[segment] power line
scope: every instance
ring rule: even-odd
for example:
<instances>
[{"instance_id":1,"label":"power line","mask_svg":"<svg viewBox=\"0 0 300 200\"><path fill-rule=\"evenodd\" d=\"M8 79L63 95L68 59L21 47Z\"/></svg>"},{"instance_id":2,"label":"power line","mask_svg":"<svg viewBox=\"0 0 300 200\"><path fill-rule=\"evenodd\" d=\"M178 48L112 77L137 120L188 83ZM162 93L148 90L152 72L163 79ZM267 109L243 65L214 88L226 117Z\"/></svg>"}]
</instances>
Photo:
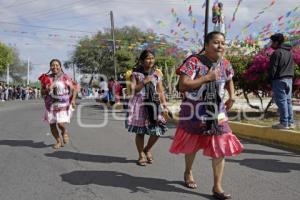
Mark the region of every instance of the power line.
<instances>
[{"instance_id":1,"label":"power line","mask_svg":"<svg viewBox=\"0 0 300 200\"><path fill-rule=\"evenodd\" d=\"M59 38L54 38L53 36L53 38L37 36L26 35L22 35L22 37L19 37L19 35L17 35L10 33L5 33L5 35L19 39L30 38L28 39L39 41L37 42L46 41L50 41L54 43L54 42L57 43L65 43L73 45L71 44L78 44L76 43L77 41L75 40ZM1 33L0 33L1 36L3 34Z\"/></svg>"},{"instance_id":2,"label":"power line","mask_svg":"<svg viewBox=\"0 0 300 200\"><path fill-rule=\"evenodd\" d=\"M74 12L74 10L70 9L73 6L80 2L80 0L79 1L73 2L70 4L65 4L55 8L51 10L46 10L42 12L37 14L38 15L27 15L24 17L28 17L33 18L31 17L38 18L52 18L58 15L59 14L66 14ZM89 0L85 2L84 3L85 6L90 5L94 5L98 3L99 2L92 2L96 0ZM83 10L82 7L81 9Z\"/></svg>"},{"instance_id":3,"label":"power line","mask_svg":"<svg viewBox=\"0 0 300 200\"><path fill-rule=\"evenodd\" d=\"M8 5L8 6L2 8L6 9L5 8L14 6L17 2L17 0L15 0L15 1Z\"/></svg>"},{"instance_id":4,"label":"power line","mask_svg":"<svg viewBox=\"0 0 300 200\"><path fill-rule=\"evenodd\" d=\"M81 39L90 35L77 35L71 34L73 35L67 34L62 34L47 32L48 33L43 32L33 31L19 31L15 30L5 29L0 28L0 32L2 32L4 34L19 34L23 36L27 35L28 36L37 37L42 35L51 38L58 38L63 39L61 38L67 39L65 38L77 39Z\"/></svg>"},{"instance_id":5,"label":"power line","mask_svg":"<svg viewBox=\"0 0 300 200\"><path fill-rule=\"evenodd\" d=\"M62 28L50 27L42 26L34 25L26 24L16 23L4 21L0 21L0 23L10 24L14 25L18 25L31 27L38 28L48 29L55 30L59 30L71 32L76 32L89 33L94 34L98 32L85 31L83 30L69 29Z\"/></svg>"},{"instance_id":6,"label":"power line","mask_svg":"<svg viewBox=\"0 0 300 200\"><path fill-rule=\"evenodd\" d=\"M13 8L11 7L16 7L31 3L32 2L37 1L39 0L31 0L24 2L20 3L16 5L14 4L19 0L14 0L16 1L11 4L5 7L2 7L2 9Z\"/></svg>"},{"instance_id":7,"label":"power line","mask_svg":"<svg viewBox=\"0 0 300 200\"><path fill-rule=\"evenodd\" d=\"M71 5L74 5L79 2L83 0L78 0L76 1L71 3L67 3L57 6L53 8L41 10L39 10L35 12L31 12L27 15L23 14L22 17L39 17L39 15L52 14L56 12L57 11L64 11L63 7L64 8L70 8ZM13 17L9 17L4 20L8 20L12 18Z\"/></svg>"},{"instance_id":8,"label":"power line","mask_svg":"<svg viewBox=\"0 0 300 200\"><path fill-rule=\"evenodd\" d=\"M81 16L77 16L63 17L58 18L44 19L40 20L40 22L54 22L60 20L60 22L63 21L65 21L69 19L73 20L76 19L85 18L91 16L95 16L99 15L100 16L107 15L107 16L109 15L109 11L104 11L102 12L93 13L85 14L86 15L78 14Z\"/></svg>"}]
</instances>

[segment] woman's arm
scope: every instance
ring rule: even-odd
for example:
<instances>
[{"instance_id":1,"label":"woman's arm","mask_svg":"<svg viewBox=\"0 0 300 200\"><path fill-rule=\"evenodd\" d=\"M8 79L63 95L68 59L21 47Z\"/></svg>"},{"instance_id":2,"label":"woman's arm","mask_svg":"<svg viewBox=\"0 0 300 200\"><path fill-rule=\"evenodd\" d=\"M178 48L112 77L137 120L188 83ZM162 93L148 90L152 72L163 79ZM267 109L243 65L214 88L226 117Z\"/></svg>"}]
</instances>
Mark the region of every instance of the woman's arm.
<instances>
[{"instance_id":1,"label":"woman's arm","mask_svg":"<svg viewBox=\"0 0 300 200\"><path fill-rule=\"evenodd\" d=\"M227 82L225 87L228 92L229 98L225 103L226 110L230 110L228 109L232 108L233 105L235 101L234 98L234 84L232 79Z\"/></svg>"},{"instance_id":2,"label":"woman's arm","mask_svg":"<svg viewBox=\"0 0 300 200\"><path fill-rule=\"evenodd\" d=\"M234 84L232 78L231 80L227 81L226 86L226 90L228 91L229 99L234 99Z\"/></svg>"},{"instance_id":3,"label":"woman's arm","mask_svg":"<svg viewBox=\"0 0 300 200\"><path fill-rule=\"evenodd\" d=\"M167 110L167 104L166 99L164 93L164 89L163 85L161 81L160 80L157 84L157 92L158 92L161 104L165 110L166 108Z\"/></svg>"},{"instance_id":4,"label":"woman's arm","mask_svg":"<svg viewBox=\"0 0 300 200\"><path fill-rule=\"evenodd\" d=\"M199 78L197 78L193 80L188 76L184 74L181 74L179 80L179 91L182 92L189 91L195 89L202 87L200 86L207 82L216 80L219 75L219 70L209 70L207 74Z\"/></svg>"},{"instance_id":5,"label":"woman's arm","mask_svg":"<svg viewBox=\"0 0 300 200\"><path fill-rule=\"evenodd\" d=\"M46 87L41 86L41 95L43 95L43 96L47 94L48 93L48 89L44 88Z\"/></svg>"},{"instance_id":6,"label":"woman's arm","mask_svg":"<svg viewBox=\"0 0 300 200\"><path fill-rule=\"evenodd\" d=\"M78 92L76 87L72 84L70 84L71 95L70 100L71 98L71 103L73 107L74 109L76 105L76 100L77 94Z\"/></svg>"}]
</instances>

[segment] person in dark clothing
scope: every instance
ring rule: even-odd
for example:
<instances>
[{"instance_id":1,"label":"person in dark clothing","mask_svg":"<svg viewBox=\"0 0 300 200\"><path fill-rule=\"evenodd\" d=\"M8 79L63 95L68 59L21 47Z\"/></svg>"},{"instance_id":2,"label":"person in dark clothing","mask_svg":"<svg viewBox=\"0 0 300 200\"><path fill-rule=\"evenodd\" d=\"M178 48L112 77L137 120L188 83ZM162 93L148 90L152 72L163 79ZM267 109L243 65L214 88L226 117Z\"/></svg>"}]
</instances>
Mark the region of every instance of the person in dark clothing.
<instances>
[{"instance_id":1,"label":"person in dark clothing","mask_svg":"<svg viewBox=\"0 0 300 200\"><path fill-rule=\"evenodd\" d=\"M271 42L271 47L275 50L271 56L270 60L269 73L269 77L271 81L272 85L273 97L278 108L280 113L280 122L272 126L272 128L279 129L295 129L293 114L292 105L291 97L292 99L292 85L294 74L294 69L293 56L291 50L291 46L284 43L284 37L282 33L278 33L270 36Z\"/></svg>"}]
</instances>

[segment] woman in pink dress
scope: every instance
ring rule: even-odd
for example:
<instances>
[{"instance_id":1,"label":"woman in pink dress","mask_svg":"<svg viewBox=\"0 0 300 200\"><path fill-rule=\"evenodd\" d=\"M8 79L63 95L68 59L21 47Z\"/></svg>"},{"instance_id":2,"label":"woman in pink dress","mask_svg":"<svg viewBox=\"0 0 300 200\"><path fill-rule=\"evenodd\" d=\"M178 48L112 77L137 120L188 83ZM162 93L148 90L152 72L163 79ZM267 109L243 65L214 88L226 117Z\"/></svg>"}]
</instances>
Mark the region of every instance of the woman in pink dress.
<instances>
[{"instance_id":1,"label":"woman in pink dress","mask_svg":"<svg viewBox=\"0 0 300 200\"><path fill-rule=\"evenodd\" d=\"M156 69L154 53L150 50L145 50L141 53L138 66L133 71L131 78L131 87L132 95L128 104L129 107L128 112L128 120L126 125L127 131L135 134L135 140L139 158L138 157L137 164L141 166L146 166L146 163L150 164L153 163L153 157L151 152L152 148L158 140L161 135L163 135L167 131L166 122L162 114L163 110L168 110L166 103L162 81L163 76L160 70ZM146 145L144 145L145 134L150 136Z\"/></svg>"},{"instance_id":2,"label":"woman in pink dress","mask_svg":"<svg viewBox=\"0 0 300 200\"><path fill-rule=\"evenodd\" d=\"M179 121L173 142L169 152L177 154L181 153L185 154L185 168L184 177L185 185L190 188L198 188L193 178L192 171L192 165L197 152L202 148L204 155L212 158L212 164L214 179L214 184L212 190L214 197L218 199L227 199L232 198L230 194L225 193L222 187L222 179L225 161L225 157L239 154L244 147L233 133L229 126L226 111L231 108L234 102L234 87L232 79L234 73L231 64L223 57L225 49L225 39L224 34L217 32L210 32L205 39L205 53L191 56L176 71L180 75L179 84L179 90L185 93L185 98L182 103L179 115ZM224 104L225 97L225 88L228 92L229 97Z\"/></svg>"},{"instance_id":3,"label":"woman in pink dress","mask_svg":"<svg viewBox=\"0 0 300 200\"><path fill-rule=\"evenodd\" d=\"M63 146L63 143L69 143L69 134L66 129L65 124L70 122L71 114L75 107L75 102L77 94L78 89L78 85L72 81L70 77L62 71L61 62L57 59L53 59L50 63L50 68L49 73L41 75L39 78L41 85L41 92L44 97L45 105L45 109L44 120L50 124L50 129L52 134L56 141L56 142L53 146L54 149L57 149ZM62 140L61 140L58 128L61 130Z\"/></svg>"}]
</instances>

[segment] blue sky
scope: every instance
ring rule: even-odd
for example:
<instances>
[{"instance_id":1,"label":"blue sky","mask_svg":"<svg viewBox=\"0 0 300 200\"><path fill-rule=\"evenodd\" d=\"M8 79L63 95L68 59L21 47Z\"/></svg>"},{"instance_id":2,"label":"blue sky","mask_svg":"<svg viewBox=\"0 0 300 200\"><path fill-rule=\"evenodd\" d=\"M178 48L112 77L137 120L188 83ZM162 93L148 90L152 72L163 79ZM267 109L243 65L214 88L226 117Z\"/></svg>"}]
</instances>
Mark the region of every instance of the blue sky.
<instances>
[{"instance_id":1,"label":"blue sky","mask_svg":"<svg viewBox=\"0 0 300 200\"><path fill-rule=\"evenodd\" d=\"M203 22L205 10L202 7L204 0L0 0L0 41L18 49L22 59L26 60L29 58L33 66L33 70L30 75L30 80L36 80L39 74L46 72L49 68L48 62L53 58L58 58L63 61L68 60L72 54L76 44L80 37L91 36L100 30L110 27L110 21L109 12L113 10L115 21L115 27L122 27L128 25L133 25L145 30L151 29L155 32L171 35L170 29L178 30L176 26L176 18L172 16L171 9L174 8L184 27L189 30L193 30L191 20L188 15L188 8L190 4L193 10L193 14L196 19L196 29L202 36L203 32ZM270 4L272 0L243 0L236 15L236 20L233 24L228 34L229 39L241 34L242 28L251 22L255 22L249 27L249 33L256 33L260 31L263 26L275 20L300 4L299 0L276 0L274 6L266 10L257 20L253 20L262 9ZM223 0L226 23L230 20L237 4L238 0ZM159 19L164 22L164 27L158 23ZM300 16L300 8L295 15ZM214 1L215 0L211 0L211 5ZM195 37L191 35L188 37Z\"/></svg>"}]
</instances>

